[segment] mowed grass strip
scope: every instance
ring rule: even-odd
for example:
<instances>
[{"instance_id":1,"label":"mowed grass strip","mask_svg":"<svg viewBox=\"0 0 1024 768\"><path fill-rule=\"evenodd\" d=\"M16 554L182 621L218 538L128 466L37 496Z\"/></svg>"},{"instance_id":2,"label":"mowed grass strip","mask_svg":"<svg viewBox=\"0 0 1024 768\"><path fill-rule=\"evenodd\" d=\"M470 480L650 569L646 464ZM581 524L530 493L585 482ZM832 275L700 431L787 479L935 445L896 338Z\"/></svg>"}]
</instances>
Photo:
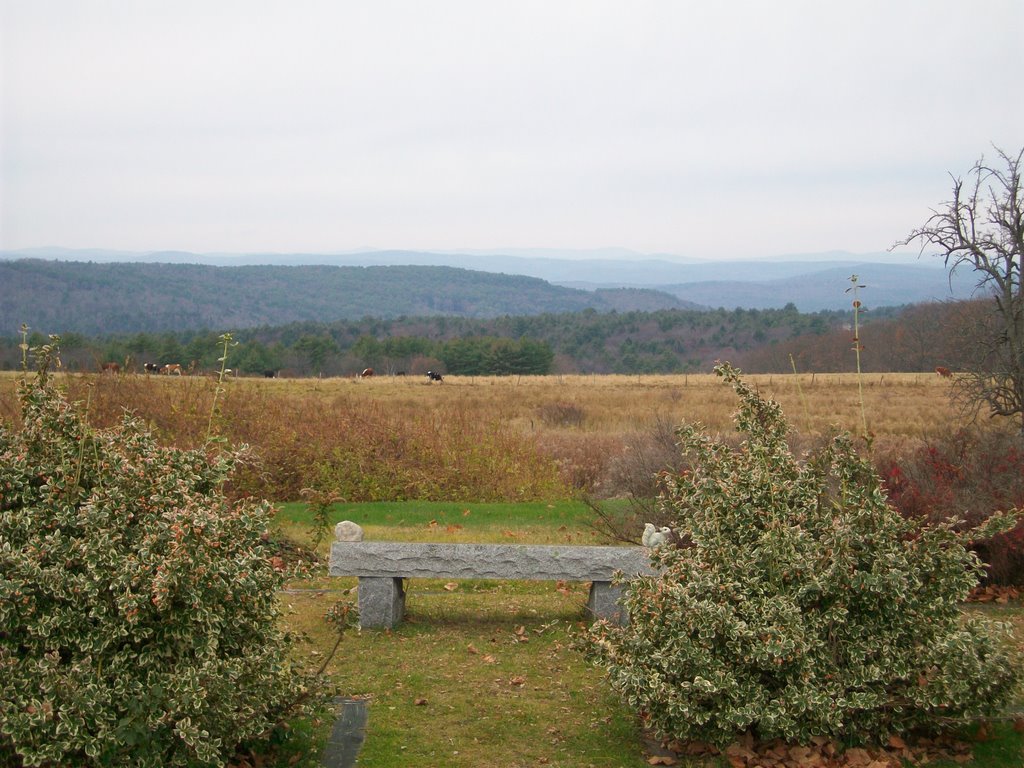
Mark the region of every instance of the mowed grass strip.
<instances>
[{"instance_id":1,"label":"mowed grass strip","mask_svg":"<svg viewBox=\"0 0 1024 768\"><path fill-rule=\"evenodd\" d=\"M349 630L328 670L341 692L369 700L369 722L359 764L373 768L397 766L492 766L500 768L527 766L648 766L646 744L635 715L616 698L604 682L602 671L587 664L570 643L584 625L588 584L550 581L407 580L406 621L393 631ZM599 544L587 507L579 502L488 504L398 502L333 505L329 524L346 519L362 524L369 540ZM298 650L318 665L337 637L322 617L333 604L356 600L356 579L327 577L324 568L316 578L290 585L297 589L283 595L289 626L304 639ZM975 743L975 768L1017 768L1024 763L1024 737L1008 723L989 725L986 736ZM287 534L308 541L312 513L302 504L281 504L277 520ZM1024 612L1019 603L995 606L967 605L966 612L981 612L1014 624L1017 646L1024 652ZM679 765L725 766L724 760L692 759ZM960 763L939 760L931 765L952 768ZM1024 712L1024 691L1013 709ZM325 540L319 549L325 557L331 543ZM965 739L978 732L973 728L964 731Z\"/></svg>"},{"instance_id":2,"label":"mowed grass strip","mask_svg":"<svg viewBox=\"0 0 1024 768\"><path fill-rule=\"evenodd\" d=\"M328 670L342 691L369 700L369 722L359 764L369 766L641 766L647 763L635 717L604 685L602 671L587 664L571 646L572 637L583 628L589 584L570 582L407 579L406 621L393 631L350 630ZM598 544L586 506L578 502L510 504L465 504L400 502L333 505L329 525L346 518L363 526L367 539L405 541ZM317 661L330 648L336 635L322 617L334 603L356 600L356 578L329 578L320 576L290 585L294 589L283 596L289 626L306 639L301 650ZM289 536L308 540L312 513L304 504L281 504L276 521ZM329 552L329 540L320 546L321 556Z\"/></svg>"},{"instance_id":3,"label":"mowed grass strip","mask_svg":"<svg viewBox=\"0 0 1024 768\"><path fill-rule=\"evenodd\" d=\"M451 591L434 582L411 582L406 621L394 631L351 631L328 670L344 692L368 699L369 721L358 764L371 767L400 766L638 766L647 764L634 716L605 687L601 671L587 665L569 643L581 624L586 585L570 585L560 588L542 581L525 588L519 583L460 583ZM304 632L312 649L330 648L333 634L320 617L339 597L331 593L288 594L291 626Z\"/></svg>"},{"instance_id":4,"label":"mowed grass strip","mask_svg":"<svg viewBox=\"0 0 1024 768\"><path fill-rule=\"evenodd\" d=\"M350 504L340 503L331 505L328 516L328 529L318 553L327 557L335 523L347 519L363 527L366 540L393 541L596 545L606 543L593 525L593 512L581 501L562 500L549 502L502 503L418 502L374 502ZM283 533L295 541L307 544L313 540L314 520L312 511L303 503L278 504L276 521ZM610 505L625 504L625 501L610 501Z\"/></svg>"}]
</instances>

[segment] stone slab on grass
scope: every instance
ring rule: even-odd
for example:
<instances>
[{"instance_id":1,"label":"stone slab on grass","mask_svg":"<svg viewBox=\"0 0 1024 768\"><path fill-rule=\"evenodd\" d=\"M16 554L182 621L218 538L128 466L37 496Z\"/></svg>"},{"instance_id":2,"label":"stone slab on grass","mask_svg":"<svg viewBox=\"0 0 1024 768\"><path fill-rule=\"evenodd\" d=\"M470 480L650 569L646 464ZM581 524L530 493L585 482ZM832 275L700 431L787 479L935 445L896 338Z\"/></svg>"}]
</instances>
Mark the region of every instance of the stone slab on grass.
<instances>
[{"instance_id":1,"label":"stone slab on grass","mask_svg":"<svg viewBox=\"0 0 1024 768\"><path fill-rule=\"evenodd\" d=\"M654 573L650 565L648 550L641 547L623 547L430 543L337 541L332 545L329 573L334 576L355 576L359 578L358 597L360 626L364 628L393 628L401 622L405 606L404 578L419 578L546 580L592 582L586 610L593 617L624 623L627 619L619 604L623 588L611 583L616 571L628 576Z\"/></svg>"}]
</instances>

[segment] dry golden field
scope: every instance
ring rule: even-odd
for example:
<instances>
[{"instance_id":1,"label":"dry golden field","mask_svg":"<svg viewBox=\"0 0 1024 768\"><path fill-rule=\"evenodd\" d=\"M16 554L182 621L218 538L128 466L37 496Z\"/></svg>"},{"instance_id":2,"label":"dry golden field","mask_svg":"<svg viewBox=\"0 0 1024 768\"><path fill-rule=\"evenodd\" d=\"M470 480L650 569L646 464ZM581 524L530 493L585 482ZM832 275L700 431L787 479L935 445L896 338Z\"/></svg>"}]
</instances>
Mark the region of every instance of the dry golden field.
<instances>
[{"instance_id":1,"label":"dry golden field","mask_svg":"<svg viewBox=\"0 0 1024 768\"><path fill-rule=\"evenodd\" d=\"M509 377L446 377L443 383L429 383L420 377L379 376L367 379L238 379L229 385L240 390L309 398L328 404L338 398L381 404L393 412L411 413L453 404L489 419L496 416L526 433L559 428L557 406L571 406L580 414L579 424L570 416L562 428L613 435L636 430L663 416L677 423L697 420L712 430L728 429L737 403L732 391L714 374L693 375L565 375ZM802 432L819 433L833 427L861 432L860 392L862 387L868 429L876 435L910 438L928 437L946 429L958 418L948 399L949 381L930 373L900 374L864 374L859 383L856 374L820 374L752 375L744 377L764 395L780 402L794 428ZM174 387L174 380L159 382Z\"/></svg>"},{"instance_id":2,"label":"dry golden field","mask_svg":"<svg viewBox=\"0 0 1024 768\"><path fill-rule=\"evenodd\" d=\"M715 375L636 376L448 377L439 384L420 376L310 379L236 378L225 382L214 427L231 441L249 443L265 463L245 490L281 500L295 499L303 487L333 485L349 500L440 499L448 493L466 500L520 500L552 494L558 471L566 490L609 496L632 492L627 475L661 468L667 451L673 451L671 429L683 422L701 422L711 432L730 431L737 398ZM861 434L861 390L867 426L877 449L898 453L944 433L958 422L949 398L949 379L923 374L854 374L752 375L746 381L782 405L794 430L796 446L805 446L834 428ZM210 427L216 380L208 376L58 374L54 379L89 410L90 421L100 426L112 424L126 408L146 420L161 441L191 448L202 443ZM0 375L0 420L13 421L17 413L13 395L16 373ZM368 477L386 465L389 469L372 482L353 485L355 475ZM630 456L647 456L639 471ZM493 479L493 492L483 487Z\"/></svg>"},{"instance_id":3,"label":"dry golden field","mask_svg":"<svg viewBox=\"0 0 1024 768\"><path fill-rule=\"evenodd\" d=\"M727 429L737 401L731 391L713 374L692 375L566 375L506 377L446 377L443 383L429 382L419 376L370 378L280 379L237 378L225 382L229 397L299 398L320 409L340 400L378 404L394 414L415 413L452 405L491 420L495 417L527 433L562 428L592 433L619 434L642 428L657 418L667 418L674 423L699 421L713 431ZM930 373L864 374L859 380L856 374L763 374L744 377L763 395L779 401L794 428L803 433L820 433L832 427L861 432L861 391L869 431L880 437L925 438L944 431L958 420L949 400L949 381ZM132 375L118 377L88 374L58 375L56 380L80 395L91 384L126 395L123 406L146 409L145 389L162 398L197 388L197 378ZM14 384L20 374L0 372L0 416L12 413ZM199 389L212 389L212 378L203 376ZM559 405L567 414L559 425Z\"/></svg>"},{"instance_id":4,"label":"dry golden field","mask_svg":"<svg viewBox=\"0 0 1024 768\"><path fill-rule=\"evenodd\" d=\"M523 430L544 429L544 408L560 404L571 405L583 411L578 430L613 433L632 430L660 415L679 421L700 421L712 429L727 428L737 401L729 389L713 374L691 375L561 375L509 377L446 377L443 383L431 383L418 376L365 378L281 379L239 378L225 382L231 396L257 395L307 399L324 407L337 399L372 402L398 412L415 412L450 404L491 416L496 415ZM764 395L780 402L795 429L816 432L834 426L859 432L861 387L869 429L877 435L924 437L947 428L957 415L948 400L949 381L931 373L887 373L858 376L854 374L762 374L743 377ZM91 383L138 396L140 385L166 393L196 385L196 377L79 374L57 375L56 380L76 392ZM17 373L0 372L0 413L8 415ZM200 379L208 388L213 386L210 376Z\"/></svg>"},{"instance_id":5,"label":"dry golden field","mask_svg":"<svg viewBox=\"0 0 1024 768\"><path fill-rule=\"evenodd\" d=\"M446 377L443 383L431 383L418 376L378 376L373 378L277 379L240 378L227 381L228 397L298 398L323 409L339 399L383 406L393 415L411 414L453 405L489 421L495 417L525 432L570 430L615 435L642 429L659 417L675 423L700 421L713 431L728 429L737 399L715 374L693 375L566 375L506 377ZM796 431L815 435L833 427L861 433L861 391L868 430L880 438L926 438L942 432L957 422L958 414L949 401L949 381L930 373L890 373L880 374L830 374L763 374L744 377L763 395L779 401ZM72 391L82 391L86 383L96 383L107 389L124 390L126 407L147 408L139 385L165 396L195 386L195 378L131 375L116 377L88 374L75 374L57 378L71 384ZM11 413L13 388L19 373L0 373L0 416ZM205 388L212 387L211 378L204 377Z\"/></svg>"}]
</instances>

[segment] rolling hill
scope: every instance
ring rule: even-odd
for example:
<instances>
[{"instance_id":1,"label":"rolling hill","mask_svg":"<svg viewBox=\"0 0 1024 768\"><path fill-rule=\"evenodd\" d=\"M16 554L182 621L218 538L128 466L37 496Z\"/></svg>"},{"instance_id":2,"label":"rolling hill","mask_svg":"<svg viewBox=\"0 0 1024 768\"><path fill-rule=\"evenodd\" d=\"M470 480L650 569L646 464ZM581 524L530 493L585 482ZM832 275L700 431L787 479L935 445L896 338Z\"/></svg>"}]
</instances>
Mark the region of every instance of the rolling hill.
<instances>
[{"instance_id":1,"label":"rolling hill","mask_svg":"<svg viewBox=\"0 0 1024 768\"><path fill-rule=\"evenodd\" d=\"M542 249L447 253L401 250L370 250L353 253L192 253L180 251L131 252L88 249L42 248L0 252L0 262L33 259L98 263L137 263L186 266L249 267L327 267L372 268L407 266L462 269L482 273L533 277L559 287L590 291L617 291L626 288L669 293L688 305L753 309L777 308L792 303L801 311L844 310L850 305L845 292L850 274L857 274L868 287L864 299L871 307L896 306L937 300L970 298L975 283L968 271L949 278L941 260L904 253L853 254L842 252L791 255L741 261L705 261L662 254L641 254L621 249L570 251ZM587 298L563 293L563 311L576 306L615 308L615 294ZM436 309L414 299L402 313L438 312L464 313L438 294ZM632 294L629 308L652 310L658 308L652 295ZM530 296L524 295L522 314L535 313ZM409 299L403 292L393 296L395 302ZM383 272L366 272L367 277L381 276ZM373 287L361 286L372 294ZM375 305L367 310L376 313Z\"/></svg>"},{"instance_id":2,"label":"rolling hill","mask_svg":"<svg viewBox=\"0 0 1024 768\"><path fill-rule=\"evenodd\" d=\"M264 265L226 267L192 264L50 261L24 259L0 261L0 327L5 335L14 335L22 323L44 333L108 334L211 329L236 329L307 321L326 322L367 317L433 316L442 315L479 318L593 310L653 310L692 307L665 293L644 289L615 289L589 291L553 285L538 278L489 273L441 266L286 266Z\"/></svg>"}]
</instances>

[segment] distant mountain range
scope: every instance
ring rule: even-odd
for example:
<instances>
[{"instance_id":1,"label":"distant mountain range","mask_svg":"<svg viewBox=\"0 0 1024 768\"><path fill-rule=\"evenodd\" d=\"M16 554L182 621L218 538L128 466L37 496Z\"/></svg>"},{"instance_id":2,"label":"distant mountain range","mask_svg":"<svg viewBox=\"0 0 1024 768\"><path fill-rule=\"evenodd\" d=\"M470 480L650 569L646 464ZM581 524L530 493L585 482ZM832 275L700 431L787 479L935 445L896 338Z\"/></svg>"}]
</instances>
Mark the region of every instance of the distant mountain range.
<instances>
[{"instance_id":1,"label":"distant mountain range","mask_svg":"<svg viewBox=\"0 0 1024 768\"><path fill-rule=\"evenodd\" d=\"M966 271L950 277L944 269L894 264L852 263L836 266L814 263L814 270L777 278L740 280L724 279L660 285L659 289L686 301L702 305L753 308L780 308L791 302L802 311L849 309L852 297L845 292L851 287L850 277L856 273L860 286L859 297L866 307L896 306L954 299L965 299L973 296L976 278ZM748 271L748 264L739 268Z\"/></svg>"},{"instance_id":2,"label":"distant mountain range","mask_svg":"<svg viewBox=\"0 0 1024 768\"><path fill-rule=\"evenodd\" d=\"M22 323L42 333L116 334L207 329L231 330L305 322L325 323L369 317L391 319L406 316L449 316L475 318L574 312L590 309L598 312L695 308L668 293L645 289L620 288L588 291L555 285L533 277L487 273L441 266L289 266L267 265L225 267L182 263L48 261L36 259L0 260L0 336L14 336Z\"/></svg>"},{"instance_id":3,"label":"distant mountain range","mask_svg":"<svg viewBox=\"0 0 1024 768\"><path fill-rule=\"evenodd\" d=\"M27 321L32 326L93 333L118 330L179 330L196 327L223 328L312 320L445 314L474 317L577 311L588 308L600 311L705 307L780 308L791 302L801 311L842 310L850 307L850 276L856 274L863 287L859 296L867 308L971 297L976 279L966 270L950 278L940 259L895 253L853 254L836 252L742 261L705 261L611 249L576 251L514 249L452 253L387 250L332 254L137 252L85 249L38 248L0 252L0 327L7 331Z\"/></svg>"}]
</instances>

